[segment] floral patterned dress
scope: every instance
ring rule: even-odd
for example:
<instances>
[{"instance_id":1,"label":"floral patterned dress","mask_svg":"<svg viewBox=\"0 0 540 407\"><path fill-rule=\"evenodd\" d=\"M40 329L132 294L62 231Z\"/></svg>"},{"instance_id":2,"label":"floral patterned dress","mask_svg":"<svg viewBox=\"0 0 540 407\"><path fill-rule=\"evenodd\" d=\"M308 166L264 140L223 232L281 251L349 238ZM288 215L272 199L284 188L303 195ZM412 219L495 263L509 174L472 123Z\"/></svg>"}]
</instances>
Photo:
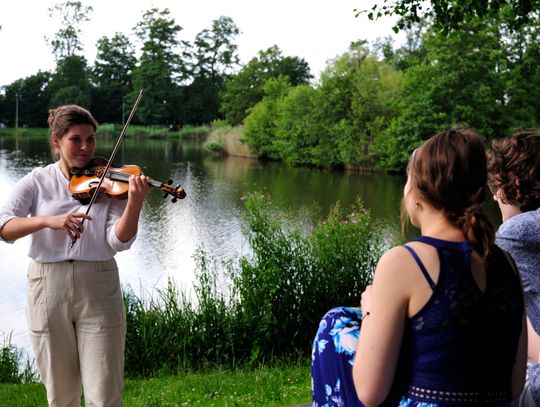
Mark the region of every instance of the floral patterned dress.
<instances>
[{"instance_id":1,"label":"floral patterned dress","mask_svg":"<svg viewBox=\"0 0 540 407\"><path fill-rule=\"evenodd\" d=\"M312 385L313 407L348 407L363 406L356 394L352 376L352 369L360 331L362 312L359 308L351 307L336 307L328 312L321 321L312 348ZM397 405L401 407L413 406L418 407L438 407L437 404L413 401L403 396Z\"/></svg>"}]
</instances>

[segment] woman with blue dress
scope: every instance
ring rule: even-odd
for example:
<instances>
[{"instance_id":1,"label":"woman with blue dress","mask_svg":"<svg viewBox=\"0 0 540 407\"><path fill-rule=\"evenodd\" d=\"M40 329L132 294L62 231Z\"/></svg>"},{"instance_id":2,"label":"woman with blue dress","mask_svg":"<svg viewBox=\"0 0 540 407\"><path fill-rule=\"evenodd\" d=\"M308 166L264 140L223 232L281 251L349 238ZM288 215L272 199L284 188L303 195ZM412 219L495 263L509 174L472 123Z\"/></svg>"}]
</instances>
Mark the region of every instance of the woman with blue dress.
<instances>
[{"instance_id":1,"label":"woman with blue dress","mask_svg":"<svg viewBox=\"0 0 540 407\"><path fill-rule=\"evenodd\" d=\"M421 236L384 254L377 265L373 282L361 296L361 309L342 307L331 310L322 320L314 342L312 357L313 407L334 406L507 406L521 393L525 378L527 346L522 287L512 258L494 244L494 231L486 216L481 212L486 196L487 171L484 145L478 135L471 131L455 128L433 136L414 152L408 164L402 211L421 232Z\"/></svg>"}]
</instances>

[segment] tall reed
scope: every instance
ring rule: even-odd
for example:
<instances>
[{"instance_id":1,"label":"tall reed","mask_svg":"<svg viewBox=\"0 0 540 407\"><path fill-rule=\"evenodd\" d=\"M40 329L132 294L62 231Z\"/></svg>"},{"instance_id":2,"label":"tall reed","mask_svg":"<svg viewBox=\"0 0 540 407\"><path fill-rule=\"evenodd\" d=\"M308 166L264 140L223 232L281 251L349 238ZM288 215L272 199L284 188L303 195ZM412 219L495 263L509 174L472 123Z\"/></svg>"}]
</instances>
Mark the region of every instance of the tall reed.
<instances>
[{"instance_id":1,"label":"tall reed","mask_svg":"<svg viewBox=\"0 0 540 407\"><path fill-rule=\"evenodd\" d=\"M11 334L3 336L3 344L0 349L0 383L6 383L17 384L33 382L37 380L37 370L31 361L29 361L28 357L25 358L21 349L11 343Z\"/></svg>"},{"instance_id":2,"label":"tall reed","mask_svg":"<svg viewBox=\"0 0 540 407\"><path fill-rule=\"evenodd\" d=\"M312 340L322 315L329 309L337 305L358 305L362 290L371 280L376 263L384 248L381 232L360 202L347 214L337 204L326 218L307 229L290 225L262 195L251 195L245 201L245 232L251 248L251 255L223 262L214 261L202 248L196 252L196 281L194 285L194 299L170 283L154 297L147 300L140 299L127 289L124 294L128 320L126 347L126 373L136 376L148 376L184 370L196 370L214 366L232 367L245 363L258 365L309 354Z\"/></svg>"}]
</instances>

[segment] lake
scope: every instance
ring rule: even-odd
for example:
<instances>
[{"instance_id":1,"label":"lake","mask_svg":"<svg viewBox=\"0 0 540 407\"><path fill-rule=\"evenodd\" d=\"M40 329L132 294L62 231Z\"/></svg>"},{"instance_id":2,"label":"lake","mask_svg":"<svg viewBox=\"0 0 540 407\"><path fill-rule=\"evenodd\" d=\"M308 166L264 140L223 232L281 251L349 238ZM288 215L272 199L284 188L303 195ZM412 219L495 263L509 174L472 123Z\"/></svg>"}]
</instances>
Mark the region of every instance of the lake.
<instances>
[{"instance_id":1,"label":"lake","mask_svg":"<svg viewBox=\"0 0 540 407\"><path fill-rule=\"evenodd\" d=\"M200 247L217 260L228 259L249 253L249 247L242 231L243 196L251 192L261 192L268 196L275 208L293 221L308 224L327 212L338 200L344 209L348 209L359 197L388 233L395 234L399 229L399 207L405 179L401 176L374 174L353 174L344 172L292 166L280 163L234 157L216 158L205 152L200 142L166 139L162 140L129 138L124 141L115 162L139 165L145 174L159 181L173 180L175 185L180 183L188 195L174 204L158 190L152 191L148 196L143 209L137 239L130 250L116 254L122 286L130 286L137 296L148 298L171 279L180 287L189 292L194 276L194 251ZM12 335L12 342L31 353L26 329L25 304L28 237L11 244L0 243L0 279L2 286L0 297L0 332ZM51 162L47 140L32 138L0 138L0 201L6 197L17 180L37 166L44 166ZM115 140L99 138L97 155L109 156ZM490 212L496 223L498 215L494 205L490 205Z\"/></svg>"}]
</instances>

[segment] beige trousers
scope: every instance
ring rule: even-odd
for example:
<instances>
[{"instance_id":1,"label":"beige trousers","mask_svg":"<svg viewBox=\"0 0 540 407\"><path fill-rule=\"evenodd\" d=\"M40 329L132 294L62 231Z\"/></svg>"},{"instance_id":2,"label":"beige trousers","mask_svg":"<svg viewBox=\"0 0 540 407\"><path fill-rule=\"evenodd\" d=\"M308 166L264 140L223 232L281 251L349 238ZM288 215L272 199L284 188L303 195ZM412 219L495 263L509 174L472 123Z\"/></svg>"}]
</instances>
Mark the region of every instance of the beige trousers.
<instances>
[{"instance_id":1,"label":"beige trousers","mask_svg":"<svg viewBox=\"0 0 540 407\"><path fill-rule=\"evenodd\" d=\"M81 386L83 387L86 406L111 407L122 406L124 355L124 347L126 327L126 317L121 293L117 266L115 261L70 261L54 263L40 263L32 260L28 272L27 317L31 340L41 378L46 388L49 407L78 407L81 403Z\"/></svg>"}]
</instances>

